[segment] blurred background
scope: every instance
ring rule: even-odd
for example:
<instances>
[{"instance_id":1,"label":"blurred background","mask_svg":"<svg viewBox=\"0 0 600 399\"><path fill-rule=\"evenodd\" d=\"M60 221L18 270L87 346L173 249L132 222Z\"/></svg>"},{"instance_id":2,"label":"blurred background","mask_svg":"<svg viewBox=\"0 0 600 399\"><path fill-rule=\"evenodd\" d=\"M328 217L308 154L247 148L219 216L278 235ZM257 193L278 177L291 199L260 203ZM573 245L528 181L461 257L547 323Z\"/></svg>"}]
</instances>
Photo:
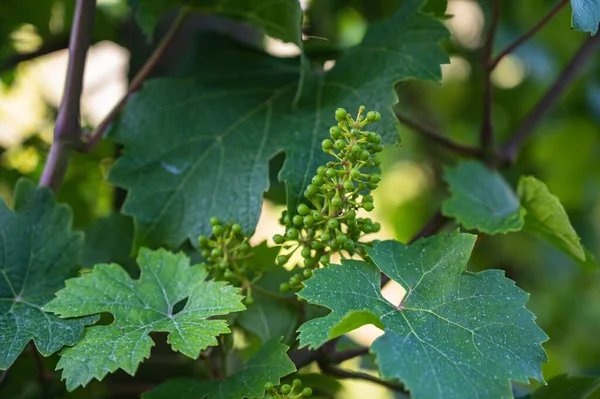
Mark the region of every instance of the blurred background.
<instances>
[{"instance_id":1,"label":"blurred background","mask_svg":"<svg viewBox=\"0 0 600 399\"><path fill-rule=\"evenodd\" d=\"M48 0L26 1L5 0L0 3L0 195L10 204L14 184L21 175L38 180L52 139L52 131L65 77L68 37L74 5L72 0ZM551 361L543 367L546 379L565 372L600 373L600 278L599 274L583 270L569 258L543 242L522 233L486 237L481 235L469 268L474 271L492 268L501 269L531 296L529 307L551 339L545 346ZM547 115L521 152L516 165L502 172L514 188L521 174L532 174L545 182L552 193L559 197L584 244L599 257L600 240L600 58L598 54ZM441 84L406 82L397 85L400 112L465 144L477 145L482 112L483 71L481 65L481 53L490 7L489 1L449 0L444 21L452 36L443 46L450 55L450 64L444 65ZM405 127L399 127L401 145L385 149L382 182L375 194L376 211L373 218L384 226L378 236L406 241L418 232L448 194L440 177L443 166L455 163L457 157ZM534 38L502 60L492 77L494 87L493 120L498 139L506 140L547 89L587 35L570 29L570 7L566 7ZM94 35L94 44L88 56L82 110L82 124L93 128L126 90L128 80L143 63L170 22L171 15L161 21L153 39L141 33L125 0L99 0ZM401 0L309 0L300 2L305 10L304 30L308 55L330 67L341 53L360 42L368 25L394 12ZM107 139L90 154L75 154L58 198L73 206L76 228L93 232L97 226L91 222L120 208L125 195L107 184L104 177L120 150ZM219 30L282 57L298 56L299 48L264 36L248 27L215 17L198 15L189 19L154 75L168 75L177 68L179 58L190 49L200 30ZM554 0L528 0L525 5L505 1L494 46L496 53L527 31L558 2ZM256 243L278 232L277 218L284 205L283 188L275 178L285 156L281 155L271 161L271 189L267 194L255 239ZM368 382L344 382L339 398L393 398L391 393ZM377 329L367 327L351 334L351 338L366 345L377 336ZM355 360L343 367L359 367L376 374L372 363ZM386 295L401 297L401 288L389 286ZM122 229L131 232L131 221L123 220ZM15 397L29 397L24 387ZM26 360L18 367L28 367Z\"/></svg>"}]
</instances>

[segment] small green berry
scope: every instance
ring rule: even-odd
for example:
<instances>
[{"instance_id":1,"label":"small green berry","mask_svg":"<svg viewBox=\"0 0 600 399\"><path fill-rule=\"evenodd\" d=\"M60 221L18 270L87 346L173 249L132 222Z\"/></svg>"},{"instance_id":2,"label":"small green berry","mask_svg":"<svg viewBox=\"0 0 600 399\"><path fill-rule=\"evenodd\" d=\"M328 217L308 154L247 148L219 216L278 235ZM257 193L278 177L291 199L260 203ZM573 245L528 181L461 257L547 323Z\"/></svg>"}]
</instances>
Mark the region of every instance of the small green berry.
<instances>
[{"instance_id":1,"label":"small green berry","mask_svg":"<svg viewBox=\"0 0 600 399\"><path fill-rule=\"evenodd\" d=\"M347 241L343 243L343 247L346 251L350 251L354 250L355 246L355 242L352 240L347 240Z\"/></svg>"},{"instance_id":2,"label":"small green berry","mask_svg":"<svg viewBox=\"0 0 600 399\"><path fill-rule=\"evenodd\" d=\"M371 111L367 113L366 118L369 122L375 122L376 120L376 116L375 112Z\"/></svg>"},{"instance_id":3,"label":"small green berry","mask_svg":"<svg viewBox=\"0 0 600 399\"><path fill-rule=\"evenodd\" d=\"M381 179L380 175L376 174L372 174L369 179L371 183L375 183L375 184L380 182L381 180Z\"/></svg>"},{"instance_id":4,"label":"small green berry","mask_svg":"<svg viewBox=\"0 0 600 399\"><path fill-rule=\"evenodd\" d=\"M299 379L294 379L292 385L293 388L297 388L301 386L302 384L301 380Z\"/></svg>"},{"instance_id":5,"label":"small green berry","mask_svg":"<svg viewBox=\"0 0 600 399\"><path fill-rule=\"evenodd\" d=\"M303 389L302 394L305 397L311 397L313 393L312 389L308 387L307 387Z\"/></svg>"},{"instance_id":6,"label":"small green berry","mask_svg":"<svg viewBox=\"0 0 600 399\"><path fill-rule=\"evenodd\" d=\"M334 230L338 228L339 227L339 223L337 219L329 219L327 223L327 227L332 230Z\"/></svg>"},{"instance_id":7,"label":"small green berry","mask_svg":"<svg viewBox=\"0 0 600 399\"><path fill-rule=\"evenodd\" d=\"M354 210L350 210L346 212L346 216L345 214L347 220L352 220L356 218L356 212Z\"/></svg>"},{"instance_id":8,"label":"small green berry","mask_svg":"<svg viewBox=\"0 0 600 399\"><path fill-rule=\"evenodd\" d=\"M372 211L374 208L374 206L372 202L367 202L362 204L363 208L364 209L368 212Z\"/></svg>"},{"instance_id":9,"label":"small green berry","mask_svg":"<svg viewBox=\"0 0 600 399\"><path fill-rule=\"evenodd\" d=\"M336 237L336 239L337 243L342 244L344 244L348 239L346 235L344 234L338 234Z\"/></svg>"},{"instance_id":10,"label":"small green berry","mask_svg":"<svg viewBox=\"0 0 600 399\"><path fill-rule=\"evenodd\" d=\"M207 249L203 250L202 250L201 254L203 258L207 259L210 255L210 251Z\"/></svg>"},{"instance_id":11,"label":"small green berry","mask_svg":"<svg viewBox=\"0 0 600 399\"><path fill-rule=\"evenodd\" d=\"M311 252L310 248L306 247L304 247L301 251L301 256L304 258L309 258L311 256Z\"/></svg>"},{"instance_id":12,"label":"small green berry","mask_svg":"<svg viewBox=\"0 0 600 399\"><path fill-rule=\"evenodd\" d=\"M203 248L207 247L208 243L208 238L206 236L202 235L201 234L198 238L199 246Z\"/></svg>"},{"instance_id":13,"label":"small green berry","mask_svg":"<svg viewBox=\"0 0 600 399\"><path fill-rule=\"evenodd\" d=\"M327 255L323 255L319 258L319 262L324 265L328 265L330 262L330 257Z\"/></svg>"},{"instance_id":14,"label":"small green berry","mask_svg":"<svg viewBox=\"0 0 600 399\"><path fill-rule=\"evenodd\" d=\"M333 148L333 142L329 139L324 139L322 142L322 147L323 151L327 152Z\"/></svg>"},{"instance_id":15,"label":"small green berry","mask_svg":"<svg viewBox=\"0 0 600 399\"><path fill-rule=\"evenodd\" d=\"M383 146L380 144L378 144L373 147L373 151L377 153L383 151Z\"/></svg>"},{"instance_id":16,"label":"small green berry","mask_svg":"<svg viewBox=\"0 0 600 399\"><path fill-rule=\"evenodd\" d=\"M369 160L371 156L368 150L362 150L359 155L359 159L364 162Z\"/></svg>"},{"instance_id":17,"label":"small green berry","mask_svg":"<svg viewBox=\"0 0 600 399\"><path fill-rule=\"evenodd\" d=\"M242 231L242 227L241 225L236 223L237 224L233 224L232 229L231 227L232 232L236 234L240 234Z\"/></svg>"},{"instance_id":18,"label":"small green berry","mask_svg":"<svg viewBox=\"0 0 600 399\"><path fill-rule=\"evenodd\" d=\"M286 238L290 240L294 240L298 238L299 234L299 232L298 230L294 228L291 228L286 231ZM300 216L300 218L302 222L302 218ZM300 224L302 223L301 221Z\"/></svg>"},{"instance_id":19,"label":"small green berry","mask_svg":"<svg viewBox=\"0 0 600 399\"><path fill-rule=\"evenodd\" d=\"M356 144L354 144L351 148L351 152L355 154L359 154L360 153L362 149L361 149L360 145Z\"/></svg>"},{"instance_id":20,"label":"small green berry","mask_svg":"<svg viewBox=\"0 0 600 399\"><path fill-rule=\"evenodd\" d=\"M288 262L289 258L289 256L283 255L279 255L276 260L276 261L279 266L283 266L284 265Z\"/></svg>"},{"instance_id":21,"label":"small green berry","mask_svg":"<svg viewBox=\"0 0 600 399\"><path fill-rule=\"evenodd\" d=\"M339 139L335 141L334 146L335 149L340 151L346 147L346 143L343 140Z\"/></svg>"},{"instance_id":22,"label":"small green berry","mask_svg":"<svg viewBox=\"0 0 600 399\"><path fill-rule=\"evenodd\" d=\"M342 200L340 197L336 196L331 201L331 205L336 209L340 209L342 205Z\"/></svg>"},{"instance_id":23,"label":"small green berry","mask_svg":"<svg viewBox=\"0 0 600 399\"><path fill-rule=\"evenodd\" d=\"M340 128L336 126L332 127L331 127L329 132L332 139L336 140L342 136L342 132Z\"/></svg>"},{"instance_id":24,"label":"small green berry","mask_svg":"<svg viewBox=\"0 0 600 399\"><path fill-rule=\"evenodd\" d=\"M210 220L210 224L213 226L219 225L220 224L220 220L216 217L211 217Z\"/></svg>"},{"instance_id":25,"label":"small green berry","mask_svg":"<svg viewBox=\"0 0 600 399\"><path fill-rule=\"evenodd\" d=\"M353 182L349 180L348 180L344 182L343 186L346 190L350 191L354 190L355 187Z\"/></svg>"},{"instance_id":26,"label":"small green berry","mask_svg":"<svg viewBox=\"0 0 600 399\"><path fill-rule=\"evenodd\" d=\"M376 222L372 224L371 229L373 233L376 233L380 231L381 227L380 223L378 222Z\"/></svg>"},{"instance_id":27,"label":"small green berry","mask_svg":"<svg viewBox=\"0 0 600 399\"><path fill-rule=\"evenodd\" d=\"M305 258L303 263L305 267L309 267L310 268L316 266L316 260L312 258Z\"/></svg>"},{"instance_id":28,"label":"small green berry","mask_svg":"<svg viewBox=\"0 0 600 399\"><path fill-rule=\"evenodd\" d=\"M375 166L380 166L382 162L380 158L376 156L373 158L373 162Z\"/></svg>"},{"instance_id":29,"label":"small green berry","mask_svg":"<svg viewBox=\"0 0 600 399\"><path fill-rule=\"evenodd\" d=\"M229 265L227 261L223 260L219 263L219 269L224 270L228 269L229 267Z\"/></svg>"},{"instance_id":30,"label":"small green berry","mask_svg":"<svg viewBox=\"0 0 600 399\"><path fill-rule=\"evenodd\" d=\"M274 388L274 384L271 382L266 382L264 386L264 390L268 392L272 391Z\"/></svg>"},{"instance_id":31,"label":"small green berry","mask_svg":"<svg viewBox=\"0 0 600 399\"><path fill-rule=\"evenodd\" d=\"M333 178L337 176L337 173L335 169L333 168L328 168L326 171L326 176L330 178Z\"/></svg>"},{"instance_id":32,"label":"small green berry","mask_svg":"<svg viewBox=\"0 0 600 399\"><path fill-rule=\"evenodd\" d=\"M224 230L222 226L220 225L214 225L212 228L212 232L215 237L220 237L224 232Z\"/></svg>"},{"instance_id":33,"label":"small green berry","mask_svg":"<svg viewBox=\"0 0 600 399\"><path fill-rule=\"evenodd\" d=\"M319 191L319 190L318 186L311 184L309 184L306 189L305 192L305 197L310 198L314 197Z\"/></svg>"},{"instance_id":34,"label":"small green berry","mask_svg":"<svg viewBox=\"0 0 600 399\"><path fill-rule=\"evenodd\" d=\"M297 274L295 275L293 275L289 280L289 284L292 286L297 286L300 284L301 280L301 276Z\"/></svg>"},{"instance_id":35,"label":"small green berry","mask_svg":"<svg viewBox=\"0 0 600 399\"><path fill-rule=\"evenodd\" d=\"M340 122L345 120L347 116L347 112L346 110L342 108L338 108L335 112L335 119Z\"/></svg>"},{"instance_id":36,"label":"small green berry","mask_svg":"<svg viewBox=\"0 0 600 399\"><path fill-rule=\"evenodd\" d=\"M280 286L280 290L282 293L286 293L290 291L291 287L290 287L289 283L282 283Z\"/></svg>"},{"instance_id":37,"label":"small green berry","mask_svg":"<svg viewBox=\"0 0 600 399\"><path fill-rule=\"evenodd\" d=\"M239 245L239 249L242 251L248 251L250 248L250 244L248 242L244 242Z\"/></svg>"},{"instance_id":38,"label":"small green berry","mask_svg":"<svg viewBox=\"0 0 600 399\"><path fill-rule=\"evenodd\" d=\"M319 241L313 241L311 244L311 248L316 250L320 250L320 249L324 248L324 244Z\"/></svg>"},{"instance_id":39,"label":"small green berry","mask_svg":"<svg viewBox=\"0 0 600 399\"><path fill-rule=\"evenodd\" d=\"M274 244L280 245L284 243L285 242L285 238L280 234L275 234L277 235L273 236L273 241L276 243Z\"/></svg>"},{"instance_id":40,"label":"small green berry","mask_svg":"<svg viewBox=\"0 0 600 399\"><path fill-rule=\"evenodd\" d=\"M323 185L325 182L324 178L323 177L319 175L315 175L312 179L312 184L319 186Z\"/></svg>"},{"instance_id":41,"label":"small green berry","mask_svg":"<svg viewBox=\"0 0 600 399\"><path fill-rule=\"evenodd\" d=\"M312 216L315 221L315 222L319 222L323 220L324 217L323 214L317 211L313 212Z\"/></svg>"},{"instance_id":42,"label":"small green berry","mask_svg":"<svg viewBox=\"0 0 600 399\"><path fill-rule=\"evenodd\" d=\"M311 276L312 278L312 270L308 269L307 269L303 271L303 277L306 279L310 278Z\"/></svg>"},{"instance_id":43,"label":"small green berry","mask_svg":"<svg viewBox=\"0 0 600 399\"><path fill-rule=\"evenodd\" d=\"M301 226L303 223L303 217L299 215L295 215L292 220L292 223L296 226Z\"/></svg>"},{"instance_id":44,"label":"small green berry","mask_svg":"<svg viewBox=\"0 0 600 399\"><path fill-rule=\"evenodd\" d=\"M320 237L320 239L324 242L329 241L331 238L330 234L326 232L323 232Z\"/></svg>"},{"instance_id":45,"label":"small green berry","mask_svg":"<svg viewBox=\"0 0 600 399\"><path fill-rule=\"evenodd\" d=\"M374 190L379 186L375 183L368 183L367 186L368 189L370 190Z\"/></svg>"},{"instance_id":46,"label":"small green berry","mask_svg":"<svg viewBox=\"0 0 600 399\"><path fill-rule=\"evenodd\" d=\"M354 180L356 180L360 178L361 174L359 170L357 169L352 169L350 173L350 177Z\"/></svg>"},{"instance_id":47,"label":"small green berry","mask_svg":"<svg viewBox=\"0 0 600 399\"><path fill-rule=\"evenodd\" d=\"M313 226L315 221L314 222L314 218L312 216L308 215L309 216L305 216L303 220L303 223L305 227L309 228Z\"/></svg>"},{"instance_id":48,"label":"small green berry","mask_svg":"<svg viewBox=\"0 0 600 399\"><path fill-rule=\"evenodd\" d=\"M317 169L317 174L321 176L325 176L325 167L323 166L319 166Z\"/></svg>"},{"instance_id":49,"label":"small green berry","mask_svg":"<svg viewBox=\"0 0 600 399\"><path fill-rule=\"evenodd\" d=\"M304 216L309 214L310 213L310 209L307 205L302 203L297 206L297 210L298 214Z\"/></svg>"},{"instance_id":50,"label":"small green berry","mask_svg":"<svg viewBox=\"0 0 600 399\"><path fill-rule=\"evenodd\" d=\"M372 232L372 226L368 224L364 224L361 228L362 231L367 234L371 232Z\"/></svg>"},{"instance_id":51,"label":"small green berry","mask_svg":"<svg viewBox=\"0 0 600 399\"><path fill-rule=\"evenodd\" d=\"M211 256L215 258L218 258L222 256L223 254L221 248L214 248L211 252Z\"/></svg>"}]
</instances>

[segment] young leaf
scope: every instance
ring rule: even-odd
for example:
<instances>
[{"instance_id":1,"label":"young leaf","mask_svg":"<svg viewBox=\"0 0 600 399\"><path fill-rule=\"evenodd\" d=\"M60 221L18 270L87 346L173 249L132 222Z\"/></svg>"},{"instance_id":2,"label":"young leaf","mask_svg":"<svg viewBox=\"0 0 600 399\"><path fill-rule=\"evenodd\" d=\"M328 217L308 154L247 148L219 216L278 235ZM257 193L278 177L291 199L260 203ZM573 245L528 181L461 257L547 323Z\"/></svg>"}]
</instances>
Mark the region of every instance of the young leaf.
<instances>
[{"instance_id":1,"label":"young leaf","mask_svg":"<svg viewBox=\"0 0 600 399\"><path fill-rule=\"evenodd\" d=\"M587 258L586 252L580 242L580 238L571 225L568 216L565 211L558 198L550 193L546 185L542 182L531 176L525 176L520 179L518 193L522 206L526 211L524 230L536 235L544 239L580 263L585 263Z\"/></svg>"},{"instance_id":2,"label":"young leaf","mask_svg":"<svg viewBox=\"0 0 600 399\"><path fill-rule=\"evenodd\" d=\"M591 33L593 36L597 33L599 22L600 24L600 3L596 0L571 0L572 14L572 27L577 30Z\"/></svg>"},{"instance_id":3,"label":"young leaf","mask_svg":"<svg viewBox=\"0 0 600 399\"><path fill-rule=\"evenodd\" d=\"M302 12L299 1L295 0L277 0L266 3L262 0L142 0L138 0L139 4L136 16L137 21L146 34L151 35L159 19L170 10L180 6L190 7L204 13L210 13L227 17L252 24L269 36L302 46L301 32Z\"/></svg>"},{"instance_id":4,"label":"young leaf","mask_svg":"<svg viewBox=\"0 0 600 399\"><path fill-rule=\"evenodd\" d=\"M398 306L385 301L379 291L380 278L376 267L360 261L344 261L342 266L332 266L315 272L314 277L306 281L306 287L298 294L311 302L327 306L332 312L318 323L306 324L301 327L301 345L321 343L324 337L315 331L316 327L325 329L338 326L346 313L367 309L379 318L384 327L385 334L373 343L371 350L376 355L381 376L387 379L400 379L416 398L440 398L459 399L487 397L512 397L509 379L527 383L529 377L542 381L541 363L546 361L546 355L540 344L548 338L535 323L533 314L524 307L529 297L500 271L492 270L476 273L467 272L466 267L476 237L455 232L449 235L440 235L420 240L409 246L393 241L375 242L369 254L379 269L408 290L405 297Z\"/></svg>"},{"instance_id":5,"label":"young leaf","mask_svg":"<svg viewBox=\"0 0 600 399\"><path fill-rule=\"evenodd\" d=\"M222 220L237 220L249 231L255 227L260 213L263 192L268 188L268 161L278 152L285 151L288 156L279 177L285 181L290 210L303 196L303 191L318 167L330 158L321 151L321 141L327 137L336 107L356 110L362 104L383 114L377 129L388 143L396 140L396 121L390 107L396 102L394 83L411 78L437 80L441 77L440 65L448 60L437 43L448 34L441 22L419 12L422 0L406 0L391 18L372 24L362 43L348 51L329 72L305 72L301 92L297 90L301 67L298 60L277 59L247 48L243 49L222 38L204 36L194 62L194 79L164 79L146 82L144 89L132 97L113 132L115 140L124 145L125 150L110 172L109 181L129 191L123 211L136 219L136 246L166 244L175 248L186 239L193 241L201 234L210 234L209 217L216 216ZM147 184L148 179L161 187L159 191ZM147 177L139 179L142 169Z\"/></svg>"},{"instance_id":6,"label":"young leaf","mask_svg":"<svg viewBox=\"0 0 600 399\"><path fill-rule=\"evenodd\" d=\"M462 161L454 168L446 168L443 179L448 183L452 196L444 202L442 210L444 215L454 218L467 229L475 229L488 234L494 234L520 230L523 226L524 211L520 208L518 199L512 189L498 172L490 170L484 165L475 161Z\"/></svg>"},{"instance_id":7,"label":"young leaf","mask_svg":"<svg viewBox=\"0 0 600 399\"><path fill-rule=\"evenodd\" d=\"M211 317L244 310L238 289L220 282L205 281L206 271L199 266L189 266L189 259L184 254L173 254L164 250L153 251L142 248L137 260L141 270L140 280L132 280L122 267L116 264L101 264L94 267L93 271L75 279L68 280L65 288L57 293L57 297L47 304L44 309L58 314L62 317L72 317L109 312L116 318L112 324L105 326L94 326L86 329L84 338L76 346L63 350L57 369L63 369L63 376L70 391L79 386L85 386L93 377L99 380L119 368L134 376L139 364L150 355L150 350L154 343L148 334L154 331L169 332L167 340L174 350L194 359L198 357L201 350L217 343L216 336L230 332L225 320L207 319ZM180 312L174 313L175 305L187 298L186 304Z\"/></svg>"},{"instance_id":8,"label":"young leaf","mask_svg":"<svg viewBox=\"0 0 600 399\"><path fill-rule=\"evenodd\" d=\"M70 209L64 205L56 205L49 189L43 188L37 189L31 181L20 180L16 186L14 211L10 210L4 202L0 201L0 369L6 369L10 367L29 342L33 340L39 352L45 356L52 354L66 345L73 345L83 337L85 325L96 322L96 317L63 320L52 314L46 313L42 308L53 296L56 291L64 287L64 280L77 274L79 267L78 263L83 245L82 234L71 231L72 217Z\"/></svg>"},{"instance_id":9,"label":"young leaf","mask_svg":"<svg viewBox=\"0 0 600 399\"><path fill-rule=\"evenodd\" d=\"M168 381L157 388L142 395L142 399L169 399L173 398L184 399L201 399L205 398L216 399L264 398L264 385L268 382L278 385L281 378L296 371L294 364L286 354L288 347L280 343L278 339L273 339L266 342L256 354L249 360L244 369L232 375L221 381L214 381L208 382L189 379L177 379Z\"/></svg>"}]
</instances>

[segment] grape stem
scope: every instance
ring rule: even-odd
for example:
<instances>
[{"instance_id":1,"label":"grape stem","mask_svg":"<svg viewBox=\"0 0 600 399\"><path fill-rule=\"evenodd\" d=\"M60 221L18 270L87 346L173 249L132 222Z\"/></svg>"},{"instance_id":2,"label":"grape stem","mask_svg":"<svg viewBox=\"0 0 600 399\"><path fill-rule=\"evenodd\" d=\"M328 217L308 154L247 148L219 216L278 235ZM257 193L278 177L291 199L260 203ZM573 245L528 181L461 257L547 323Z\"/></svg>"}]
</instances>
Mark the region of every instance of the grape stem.
<instances>
[{"instance_id":1,"label":"grape stem","mask_svg":"<svg viewBox=\"0 0 600 399\"><path fill-rule=\"evenodd\" d=\"M397 382L384 380L363 372L358 372L345 370L337 367L325 362L318 362L319 367L323 373L328 374L341 379L356 379L368 381L378 384L398 392L406 393L407 391L403 384Z\"/></svg>"}]
</instances>

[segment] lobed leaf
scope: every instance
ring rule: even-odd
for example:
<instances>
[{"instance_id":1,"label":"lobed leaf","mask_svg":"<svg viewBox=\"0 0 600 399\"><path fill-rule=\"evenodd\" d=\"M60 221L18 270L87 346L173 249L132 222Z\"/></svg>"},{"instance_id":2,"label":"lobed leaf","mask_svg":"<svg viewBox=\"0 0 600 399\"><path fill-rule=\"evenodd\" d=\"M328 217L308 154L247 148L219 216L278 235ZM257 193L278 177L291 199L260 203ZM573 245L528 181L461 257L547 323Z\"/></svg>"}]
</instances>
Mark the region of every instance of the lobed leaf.
<instances>
[{"instance_id":1,"label":"lobed leaf","mask_svg":"<svg viewBox=\"0 0 600 399\"><path fill-rule=\"evenodd\" d=\"M192 358L197 358L202 350L209 346L217 345L216 336L230 332L225 320L207 318L244 310L237 288L213 281L205 281L206 271L200 266L189 266L189 259L184 254L175 254L162 250L153 251L142 248L137 260L141 270L140 280L133 280L122 267L116 264L99 264L89 273L75 279L68 280L66 288L58 292L56 297L43 308L58 314L62 317L74 317L109 312L116 318L112 324L105 326L94 326L87 329L84 338L76 345L63 351L56 369L62 369L68 391L85 385L94 378L100 380L108 374L120 368L134 376L140 362L149 357L153 342L149 335L153 331L168 332L167 341L174 350ZM188 300L182 310L175 313L175 306L183 300Z\"/></svg>"},{"instance_id":2,"label":"lobed leaf","mask_svg":"<svg viewBox=\"0 0 600 399\"><path fill-rule=\"evenodd\" d=\"M411 392L413 398L496 398L513 397L509 379L527 383L529 377L542 381L541 363L548 359L540 344L548 338L535 323L533 314L524 308L529 296L497 270L472 273L466 271L466 265L475 241L475 236L456 232L449 235L440 235L420 240L409 246L393 241L375 242L369 254L377 267L364 262L350 260L316 271L313 278L307 280L299 295L310 302L322 305L332 310L327 316L307 322L300 329L300 345L319 346L331 337L331 329L339 329L345 317L353 312L363 313L367 311L380 320L385 334L374 342L371 350L376 356L382 378L401 380ZM408 293L399 304L391 304L381 296L379 270L404 287ZM362 323L374 323L368 318L363 318ZM359 325L360 320L356 318L354 327Z\"/></svg>"},{"instance_id":3,"label":"lobed leaf","mask_svg":"<svg viewBox=\"0 0 600 399\"><path fill-rule=\"evenodd\" d=\"M600 3L596 0L571 0L572 14L572 21L571 23L573 28L580 31L589 32L593 35L597 33L600 20Z\"/></svg>"},{"instance_id":4,"label":"lobed leaf","mask_svg":"<svg viewBox=\"0 0 600 399\"><path fill-rule=\"evenodd\" d=\"M72 217L71 211L67 206L55 204L51 191L45 188L37 189L31 181L21 180L16 185L14 211L9 209L5 203L0 201L0 369L8 369L32 339L41 355L48 356L66 345L74 345L83 337L85 325L93 323L97 320L96 316L64 320L43 310L43 306L52 299L55 292L64 287L64 280L77 274L83 245L83 234L71 231Z\"/></svg>"}]
</instances>

